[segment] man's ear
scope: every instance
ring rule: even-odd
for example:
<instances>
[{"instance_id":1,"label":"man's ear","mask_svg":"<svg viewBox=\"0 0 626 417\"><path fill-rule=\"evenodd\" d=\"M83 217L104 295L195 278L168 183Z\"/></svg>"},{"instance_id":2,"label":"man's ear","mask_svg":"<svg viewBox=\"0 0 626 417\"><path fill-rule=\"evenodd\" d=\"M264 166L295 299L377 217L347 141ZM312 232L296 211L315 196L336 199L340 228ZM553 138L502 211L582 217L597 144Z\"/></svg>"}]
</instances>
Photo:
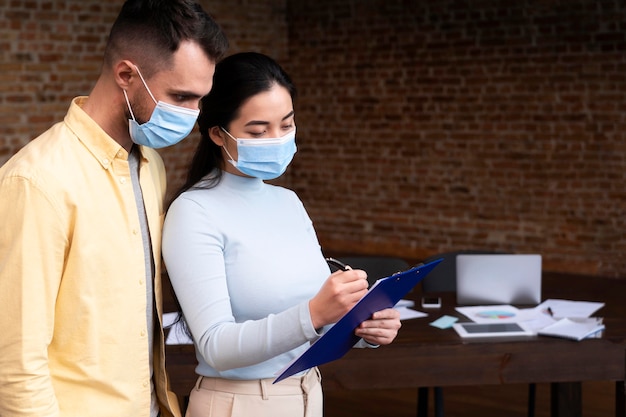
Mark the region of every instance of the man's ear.
<instances>
[{"instance_id":1,"label":"man's ear","mask_svg":"<svg viewBox=\"0 0 626 417\"><path fill-rule=\"evenodd\" d=\"M126 90L138 77L137 71L134 64L128 60L121 60L114 65L113 70L113 76L116 82L120 88Z\"/></svg>"},{"instance_id":2,"label":"man's ear","mask_svg":"<svg viewBox=\"0 0 626 417\"><path fill-rule=\"evenodd\" d=\"M214 126L208 129L209 136L214 143L219 146L224 146L225 140L225 133L218 126Z\"/></svg>"}]
</instances>

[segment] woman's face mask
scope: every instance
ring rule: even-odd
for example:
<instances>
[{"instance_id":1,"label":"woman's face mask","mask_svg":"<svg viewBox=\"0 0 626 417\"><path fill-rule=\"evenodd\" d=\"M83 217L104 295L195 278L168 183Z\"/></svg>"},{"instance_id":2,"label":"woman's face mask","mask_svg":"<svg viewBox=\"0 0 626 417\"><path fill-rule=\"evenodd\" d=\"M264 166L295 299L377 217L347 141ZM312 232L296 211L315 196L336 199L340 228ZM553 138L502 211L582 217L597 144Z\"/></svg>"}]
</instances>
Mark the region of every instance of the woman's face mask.
<instances>
[{"instance_id":1,"label":"woman's face mask","mask_svg":"<svg viewBox=\"0 0 626 417\"><path fill-rule=\"evenodd\" d=\"M269 180L274 179L283 174L293 158L297 150L295 142L295 129L280 138L266 138L260 139L240 138L236 138L223 128L221 128L232 140L236 141L237 145L238 158L236 162L224 146L224 150L230 158L229 162L241 172L247 175L264 180Z\"/></svg>"}]
</instances>

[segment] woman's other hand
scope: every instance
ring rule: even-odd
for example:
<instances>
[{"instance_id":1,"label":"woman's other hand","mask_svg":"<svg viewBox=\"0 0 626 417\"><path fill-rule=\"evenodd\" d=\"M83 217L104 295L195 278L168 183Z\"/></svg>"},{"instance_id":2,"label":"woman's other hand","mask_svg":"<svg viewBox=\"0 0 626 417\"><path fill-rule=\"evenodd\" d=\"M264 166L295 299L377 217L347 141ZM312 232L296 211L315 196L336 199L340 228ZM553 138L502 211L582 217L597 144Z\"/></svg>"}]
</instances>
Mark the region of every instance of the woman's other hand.
<instances>
[{"instance_id":1,"label":"woman's other hand","mask_svg":"<svg viewBox=\"0 0 626 417\"><path fill-rule=\"evenodd\" d=\"M400 317L400 313L396 310L389 308L374 313L371 319L365 321L359 325L355 331L356 335L362 338L369 343L375 345L386 345L391 343L396 337L401 326Z\"/></svg>"}]
</instances>

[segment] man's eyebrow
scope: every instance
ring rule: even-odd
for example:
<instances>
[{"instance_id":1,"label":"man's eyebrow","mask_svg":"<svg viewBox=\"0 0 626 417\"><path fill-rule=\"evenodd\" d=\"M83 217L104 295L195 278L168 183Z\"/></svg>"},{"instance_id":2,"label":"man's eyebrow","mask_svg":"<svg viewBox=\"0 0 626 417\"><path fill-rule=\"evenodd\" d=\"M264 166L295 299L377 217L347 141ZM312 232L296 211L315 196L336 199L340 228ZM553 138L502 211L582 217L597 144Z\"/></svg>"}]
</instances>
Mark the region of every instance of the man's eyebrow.
<instances>
[{"instance_id":1,"label":"man's eyebrow","mask_svg":"<svg viewBox=\"0 0 626 417\"><path fill-rule=\"evenodd\" d=\"M266 121L254 120L252 120L245 124L245 126L262 125L269 125L270 123ZM280 120L283 121L293 116L294 115L294 111L292 110L285 116Z\"/></svg>"},{"instance_id":2,"label":"man's eyebrow","mask_svg":"<svg viewBox=\"0 0 626 417\"><path fill-rule=\"evenodd\" d=\"M191 99L201 99L203 96L195 92L183 90L171 90L170 93L171 95L187 97Z\"/></svg>"}]
</instances>

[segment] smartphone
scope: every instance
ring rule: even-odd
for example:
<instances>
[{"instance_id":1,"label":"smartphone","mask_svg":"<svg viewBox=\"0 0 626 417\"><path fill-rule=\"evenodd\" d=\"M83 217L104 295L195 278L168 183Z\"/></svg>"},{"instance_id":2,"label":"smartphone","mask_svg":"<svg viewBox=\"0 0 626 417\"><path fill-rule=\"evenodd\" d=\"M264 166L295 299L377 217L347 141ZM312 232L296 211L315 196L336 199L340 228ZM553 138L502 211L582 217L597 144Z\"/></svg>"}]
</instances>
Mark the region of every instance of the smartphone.
<instances>
[{"instance_id":1,"label":"smartphone","mask_svg":"<svg viewBox=\"0 0 626 417\"><path fill-rule=\"evenodd\" d=\"M439 297L431 297L423 296L421 302L422 308L427 308L434 309L441 308L441 298Z\"/></svg>"}]
</instances>

